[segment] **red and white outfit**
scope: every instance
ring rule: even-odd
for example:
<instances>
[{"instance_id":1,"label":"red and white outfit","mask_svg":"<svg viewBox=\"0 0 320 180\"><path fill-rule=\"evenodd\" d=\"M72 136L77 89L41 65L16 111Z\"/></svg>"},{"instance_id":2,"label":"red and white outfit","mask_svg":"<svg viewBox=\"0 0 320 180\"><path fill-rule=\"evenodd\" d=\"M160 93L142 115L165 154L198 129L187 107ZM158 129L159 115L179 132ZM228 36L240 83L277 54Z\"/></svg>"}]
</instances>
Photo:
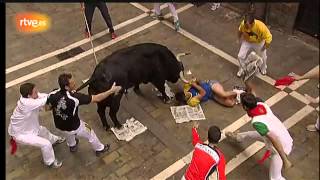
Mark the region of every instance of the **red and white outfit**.
<instances>
[{"instance_id":1,"label":"red and white outfit","mask_svg":"<svg viewBox=\"0 0 320 180\"><path fill-rule=\"evenodd\" d=\"M195 147L193 154L193 156L190 164L186 171L185 175L182 178L182 180L205 180L209 179L209 176L215 171L217 171L217 179L221 180L225 180L226 179L225 172L225 159L223 154L218 148L214 147L214 148L209 146L201 141L196 129L197 128L192 128L192 132L193 140L192 142Z\"/></svg>"},{"instance_id":2,"label":"red and white outfit","mask_svg":"<svg viewBox=\"0 0 320 180\"><path fill-rule=\"evenodd\" d=\"M272 133L275 137L276 136L281 144L286 155L289 155L292 150L293 140L288 131L284 125L272 112L269 106L262 102L258 102L257 107L249 111L248 114L252 118L251 123L256 131L251 131L240 133L238 133L236 137L237 141L241 142L247 139L247 138L256 140L263 141L266 145L267 150L271 151L271 159L269 171L269 180L285 180L281 173L282 168L283 164L282 160L280 156L273 146L270 140L265 137L268 133Z\"/></svg>"},{"instance_id":3,"label":"red and white outfit","mask_svg":"<svg viewBox=\"0 0 320 180\"><path fill-rule=\"evenodd\" d=\"M49 165L53 163L55 159L54 151L52 145L54 143L61 137L55 135L50 132L46 127L40 126L39 121L39 112L41 108L45 105L48 95L43 93L38 93L38 97L37 99L21 97L17 103L17 105L10 119L8 130L9 135L17 142L21 144L39 147L42 153L44 164Z\"/></svg>"}]
</instances>

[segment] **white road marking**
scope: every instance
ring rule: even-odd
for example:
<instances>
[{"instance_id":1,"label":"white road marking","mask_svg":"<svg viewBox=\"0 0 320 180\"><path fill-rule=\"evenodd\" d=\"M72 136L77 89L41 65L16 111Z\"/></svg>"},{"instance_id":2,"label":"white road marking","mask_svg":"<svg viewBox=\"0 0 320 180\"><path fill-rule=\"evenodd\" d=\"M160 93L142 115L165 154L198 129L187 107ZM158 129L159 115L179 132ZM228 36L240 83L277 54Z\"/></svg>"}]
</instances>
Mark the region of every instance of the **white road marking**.
<instances>
[{"instance_id":1,"label":"white road marking","mask_svg":"<svg viewBox=\"0 0 320 180\"><path fill-rule=\"evenodd\" d=\"M297 91L292 91L290 94L290 95L300 101L305 104L310 104L310 102L304 97L306 96L300 95L302 94L295 92Z\"/></svg>"},{"instance_id":2,"label":"white road marking","mask_svg":"<svg viewBox=\"0 0 320 180\"><path fill-rule=\"evenodd\" d=\"M6 83L6 89L15 85L21 83L30 79L38 76L51 71L58 68L74 62L80 60L80 59L93 53L91 48L90 49L86 51L77 55L77 56L70 58L58 63L52 65L34 72L16 79ZM96 47L95 48L96 52L109 46L129 37L143 30L153 26L161 21L158 20L154 20L146 24L127 33L120 36L115 39L111 40ZM194 6L189 4L184 6L177 10L178 13L186 10ZM170 12L163 17L167 18L172 16Z\"/></svg>"},{"instance_id":3,"label":"white road marking","mask_svg":"<svg viewBox=\"0 0 320 180\"><path fill-rule=\"evenodd\" d=\"M259 150L264 147L264 143L258 141L248 147L243 151L241 153L237 154L235 158L232 159L226 164L226 168L225 173L228 174L237 167L244 162L250 157L254 155L254 154L258 152L258 150Z\"/></svg>"},{"instance_id":4,"label":"white road marking","mask_svg":"<svg viewBox=\"0 0 320 180\"><path fill-rule=\"evenodd\" d=\"M49 53L22 63L8 68L6 70L6 74L16 71L20 69L31 65L42 61L57 55L64 52L68 51L74 48L82 45L89 42L89 39L84 39L69 45L65 47L54 51ZM120 29L135 22L148 16L148 14L146 13L144 13L138 16L121 23L113 27L116 30ZM108 32L109 31L105 30L101 32L92 36L92 40L98 39L99 38L107 34Z\"/></svg>"},{"instance_id":5,"label":"white road marking","mask_svg":"<svg viewBox=\"0 0 320 180\"><path fill-rule=\"evenodd\" d=\"M234 158L229 161L226 166L226 174L230 173L233 170L245 161L256 153L265 146L265 144L259 141L257 141L251 145L242 152L240 153ZM306 105L289 118L286 120L284 122L285 127L288 129L292 127L300 121L314 110L315 109L308 105Z\"/></svg>"}]
</instances>

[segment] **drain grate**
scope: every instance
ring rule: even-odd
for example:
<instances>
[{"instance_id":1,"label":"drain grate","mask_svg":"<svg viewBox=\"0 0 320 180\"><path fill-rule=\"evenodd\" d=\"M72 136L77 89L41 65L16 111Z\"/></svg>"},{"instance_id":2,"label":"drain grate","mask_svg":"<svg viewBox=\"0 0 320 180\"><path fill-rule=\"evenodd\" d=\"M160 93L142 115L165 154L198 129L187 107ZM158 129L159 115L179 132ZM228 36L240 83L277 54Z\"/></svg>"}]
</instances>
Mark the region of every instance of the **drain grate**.
<instances>
[{"instance_id":1,"label":"drain grate","mask_svg":"<svg viewBox=\"0 0 320 180\"><path fill-rule=\"evenodd\" d=\"M55 56L59 61L62 61L75 56L85 51L85 50L80 47L75 47L77 48L74 48L70 50L59 54Z\"/></svg>"}]
</instances>

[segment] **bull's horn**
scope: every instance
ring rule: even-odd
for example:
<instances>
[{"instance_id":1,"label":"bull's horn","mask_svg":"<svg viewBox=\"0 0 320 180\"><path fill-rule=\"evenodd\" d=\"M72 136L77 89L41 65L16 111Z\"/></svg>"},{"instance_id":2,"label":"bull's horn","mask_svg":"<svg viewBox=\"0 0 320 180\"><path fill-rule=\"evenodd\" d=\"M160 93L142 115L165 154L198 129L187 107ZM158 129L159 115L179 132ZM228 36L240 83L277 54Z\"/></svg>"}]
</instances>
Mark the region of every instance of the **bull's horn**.
<instances>
[{"instance_id":1,"label":"bull's horn","mask_svg":"<svg viewBox=\"0 0 320 180\"><path fill-rule=\"evenodd\" d=\"M190 52L185 52L187 53L181 53L177 54L176 59L177 57L177 60L181 62L181 61L180 57L183 56L191 54Z\"/></svg>"},{"instance_id":2,"label":"bull's horn","mask_svg":"<svg viewBox=\"0 0 320 180\"><path fill-rule=\"evenodd\" d=\"M190 82L189 81L185 79L185 78L182 71L180 71L179 75L181 80L186 83Z\"/></svg>"}]
</instances>

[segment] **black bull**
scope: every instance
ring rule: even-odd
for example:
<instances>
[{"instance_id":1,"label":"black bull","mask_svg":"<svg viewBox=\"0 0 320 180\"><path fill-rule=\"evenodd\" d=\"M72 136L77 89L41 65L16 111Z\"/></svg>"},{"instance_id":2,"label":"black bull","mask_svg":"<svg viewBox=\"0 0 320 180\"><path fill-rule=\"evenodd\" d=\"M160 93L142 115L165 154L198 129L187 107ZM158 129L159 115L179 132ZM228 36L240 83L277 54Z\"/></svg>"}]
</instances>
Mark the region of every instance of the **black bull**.
<instances>
[{"instance_id":1,"label":"black bull","mask_svg":"<svg viewBox=\"0 0 320 180\"><path fill-rule=\"evenodd\" d=\"M121 125L117 119L116 115L119 109L121 97L128 88L134 87L135 92L139 92L139 83L147 83L151 82L162 94L164 100L166 103L169 99L165 92L165 87L164 85L166 80L173 83L177 82L179 78L183 79L183 75L184 67L178 56L187 55L187 53L178 54L177 57L166 47L158 44L150 43L144 43L121 49L116 51L104 59L98 64L89 80L78 88L77 91L78 91L89 85L88 90L89 94L97 94L105 91L111 88L111 87L114 82L118 85L122 86L122 90L116 95L112 95L97 104L98 108L97 111L104 127L108 130L109 126L106 119L105 112L106 107L110 106L109 114L112 121L117 128L121 128Z\"/></svg>"}]
</instances>

